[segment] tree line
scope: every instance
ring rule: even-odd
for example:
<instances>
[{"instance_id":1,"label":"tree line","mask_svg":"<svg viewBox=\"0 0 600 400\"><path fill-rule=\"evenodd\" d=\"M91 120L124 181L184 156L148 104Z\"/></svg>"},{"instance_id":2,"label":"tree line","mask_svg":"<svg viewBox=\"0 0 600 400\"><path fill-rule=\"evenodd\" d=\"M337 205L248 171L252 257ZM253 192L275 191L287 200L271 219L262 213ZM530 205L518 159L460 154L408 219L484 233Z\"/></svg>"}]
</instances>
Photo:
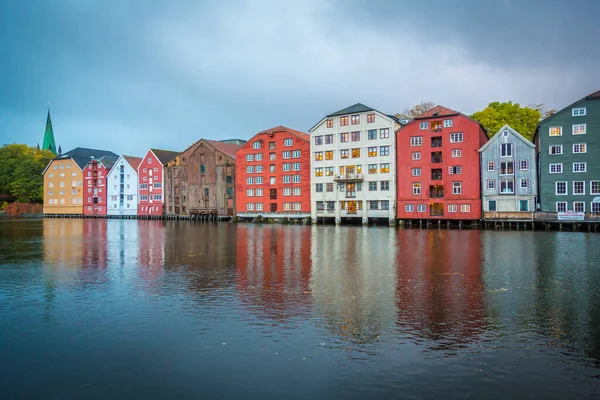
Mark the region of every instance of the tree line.
<instances>
[{"instance_id":1,"label":"tree line","mask_svg":"<svg viewBox=\"0 0 600 400\"><path fill-rule=\"evenodd\" d=\"M42 150L22 144L11 144L0 147L0 194L13 196L19 203L43 203L43 178L42 173L50 161L55 157L52 152L46 150Z\"/></svg>"}]
</instances>

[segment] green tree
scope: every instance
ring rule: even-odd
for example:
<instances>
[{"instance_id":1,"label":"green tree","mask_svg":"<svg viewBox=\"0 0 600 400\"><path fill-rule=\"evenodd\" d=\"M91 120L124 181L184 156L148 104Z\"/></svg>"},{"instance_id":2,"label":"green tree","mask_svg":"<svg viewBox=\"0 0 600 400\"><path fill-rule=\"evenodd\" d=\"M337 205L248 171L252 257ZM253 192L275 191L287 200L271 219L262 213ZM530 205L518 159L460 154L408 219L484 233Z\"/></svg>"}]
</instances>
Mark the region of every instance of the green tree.
<instances>
[{"instance_id":1,"label":"green tree","mask_svg":"<svg viewBox=\"0 0 600 400\"><path fill-rule=\"evenodd\" d=\"M11 144L0 147L0 193L10 194L17 198L16 202L43 202L43 179L42 172L50 161L54 156L49 150L41 150L22 144Z\"/></svg>"},{"instance_id":2,"label":"green tree","mask_svg":"<svg viewBox=\"0 0 600 400\"><path fill-rule=\"evenodd\" d=\"M545 110L544 104L525 107L521 107L519 103L512 103L512 100L507 102L492 102L484 109L473 114L471 117L482 124L490 137L497 133L500 128L505 124L509 125L527 139L531 140L535 131L536 127L542 116L542 111Z\"/></svg>"},{"instance_id":3,"label":"green tree","mask_svg":"<svg viewBox=\"0 0 600 400\"><path fill-rule=\"evenodd\" d=\"M399 119L413 119L422 115L426 112L434 108L437 105L431 101L422 101L412 107L404 109L401 113L395 113L395 117Z\"/></svg>"}]
</instances>

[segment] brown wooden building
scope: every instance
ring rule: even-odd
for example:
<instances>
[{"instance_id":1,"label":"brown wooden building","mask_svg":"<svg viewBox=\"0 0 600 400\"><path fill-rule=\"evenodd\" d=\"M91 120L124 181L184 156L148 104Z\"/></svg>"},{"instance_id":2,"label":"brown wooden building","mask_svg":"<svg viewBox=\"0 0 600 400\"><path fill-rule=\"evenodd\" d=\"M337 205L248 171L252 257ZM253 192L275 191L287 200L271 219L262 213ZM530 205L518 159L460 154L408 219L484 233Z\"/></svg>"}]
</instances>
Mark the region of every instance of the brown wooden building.
<instances>
[{"instance_id":1,"label":"brown wooden building","mask_svg":"<svg viewBox=\"0 0 600 400\"><path fill-rule=\"evenodd\" d=\"M237 144L201 139L166 164L165 171L165 191L166 216L181 216L204 215L233 216L235 208L235 152L241 147Z\"/></svg>"}]
</instances>

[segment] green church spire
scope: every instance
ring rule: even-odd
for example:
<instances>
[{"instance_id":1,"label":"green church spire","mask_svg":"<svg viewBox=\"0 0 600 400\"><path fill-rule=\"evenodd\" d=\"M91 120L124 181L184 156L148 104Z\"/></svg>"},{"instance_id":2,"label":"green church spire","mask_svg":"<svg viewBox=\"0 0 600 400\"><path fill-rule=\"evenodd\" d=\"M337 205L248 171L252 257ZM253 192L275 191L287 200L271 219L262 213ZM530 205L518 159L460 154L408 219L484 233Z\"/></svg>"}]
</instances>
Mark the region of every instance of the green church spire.
<instances>
[{"instance_id":1,"label":"green church spire","mask_svg":"<svg viewBox=\"0 0 600 400\"><path fill-rule=\"evenodd\" d=\"M51 121L50 112L48 108L47 120L45 132L42 146L42 150L50 150L53 154L57 155L57 152L54 135Z\"/></svg>"}]
</instances>

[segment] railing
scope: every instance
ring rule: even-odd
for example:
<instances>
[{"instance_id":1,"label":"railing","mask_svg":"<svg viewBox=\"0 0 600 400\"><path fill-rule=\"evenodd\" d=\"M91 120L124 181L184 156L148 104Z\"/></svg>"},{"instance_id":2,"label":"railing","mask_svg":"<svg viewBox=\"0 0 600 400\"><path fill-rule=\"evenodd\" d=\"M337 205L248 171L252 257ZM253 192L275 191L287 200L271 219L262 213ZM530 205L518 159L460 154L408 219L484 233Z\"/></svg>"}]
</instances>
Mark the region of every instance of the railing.
<instances>
[{"instance_id":1,"label":"railing","mask_svg":"<svg viewBox=\"0 0 600 400\"><path fill-rule=\"evenodd\" d=\"M443 198L444 196L444 189L442 188L430 188L430 193L429 197L432 198Z\"/></svg>"},{"instance_id":2,"label":"railing","mask_svg":"<svg viewBox=\"0 0 600 400\"><path fill-rule=\"evenodd\" d=\"M431 163L442 163L443 158L441 153L432 153L431 156Z\"/></svg>"},{"instance_id":3,"label":"railing","mask_svg":"<svg viewBox=\"0 0 600 400\"><path fill-rule=\"evenodd\" d=\"M442 171L440 170L432 170L431 173L431 180L441 180L442 178Z\"/></svg>"},{"instance_id":4,"label":"railing","mask_svg":"<svg viewBox=\"0 0 600 400\"><path fill-rule=\"evenodd\" d=\"M442 139L440 138L432 138L431 145L432 148L437 148L442 147Z\"/></svg>"},{"instance_id":5,"label":"railing","mask_svg":"<svg viewBox=\"0 0 600 400\"><path fill-rule=\"evenodd\" d=\"M350 174L341 174L335 175L334 180L339 181L360 181L364 180L364 174L360 173L352 173Z\"/></svg>"}]
</instances>

